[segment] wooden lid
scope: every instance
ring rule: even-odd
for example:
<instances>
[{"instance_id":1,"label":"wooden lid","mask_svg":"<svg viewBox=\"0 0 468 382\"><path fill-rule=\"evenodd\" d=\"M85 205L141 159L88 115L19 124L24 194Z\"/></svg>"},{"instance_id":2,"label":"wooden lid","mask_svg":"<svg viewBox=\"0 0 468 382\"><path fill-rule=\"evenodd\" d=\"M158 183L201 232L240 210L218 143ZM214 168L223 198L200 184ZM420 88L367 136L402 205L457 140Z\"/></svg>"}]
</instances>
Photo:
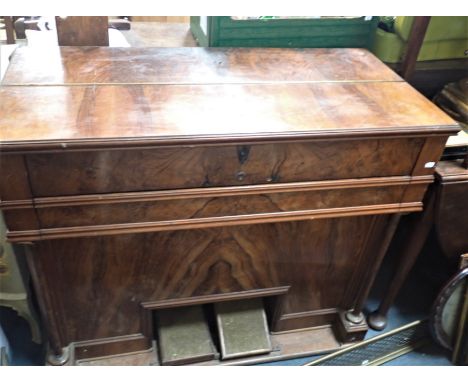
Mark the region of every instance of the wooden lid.
<instances>
[{"instance_id":1,"label":"wooden lid","mask_svg":"<svg viewBox=\"0 0 468 382\"><path fill-rule=\"evenodd\" d=\"M3 85L29 85L33 84L50 85L77 84L206 84L306 82L361 81L403 81L399 76L365 49L290 49L268 48L119 48L99 47L58 47L43 49L24 47L17 49L12 57L10 66L3 81Z\"/></svg>"},{"instance_id":2,"label":"wooden lid","mask_svg":"<svg viewBox=\"0 0 468 382\"><path fill-rule=\"evenodd\" d=\"M353 137L449 134L458 131L457 123L403 81L369 52L359 49L290 49L120 48L82 48L68 47L55 49L50 55L23 48L15 54L0 92L0 138L2 151L78 148L265 141L272 140L348 138Z\"/></svg>"}]
</instances>

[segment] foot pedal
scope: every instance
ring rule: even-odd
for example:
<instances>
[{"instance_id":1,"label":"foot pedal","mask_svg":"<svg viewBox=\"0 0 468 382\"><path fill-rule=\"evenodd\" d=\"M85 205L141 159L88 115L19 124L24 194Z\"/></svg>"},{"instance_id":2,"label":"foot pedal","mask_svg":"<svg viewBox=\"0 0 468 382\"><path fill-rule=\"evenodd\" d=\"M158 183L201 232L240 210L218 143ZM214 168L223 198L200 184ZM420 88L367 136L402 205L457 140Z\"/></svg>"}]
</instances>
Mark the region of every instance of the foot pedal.
<instances>
[{"instance_id":1,"label":"foot pedal","mask_svg":"<svg viewBox=\"0 0 468 382\"><path fill-rule=\"evenodd\" d=\"M258 299L250 299L246 300L242 300L219 303L215 305L216 318L218 329L222 359L228 359L246 356L270 353L272 349L267 322L262 300Z\"/></svg>"},{"instance_id":2,"label":"foot pedal","mask_svg":"<svg viewBox=\"0 0 468 382\"><path fill-rule=\"evenodd\" d=\"M182 308L158 311L158 340L161 363L163 365L179 365L212 360L218 356L214 346L208 326L201 305Z\"/></svg>"}]
</instances>

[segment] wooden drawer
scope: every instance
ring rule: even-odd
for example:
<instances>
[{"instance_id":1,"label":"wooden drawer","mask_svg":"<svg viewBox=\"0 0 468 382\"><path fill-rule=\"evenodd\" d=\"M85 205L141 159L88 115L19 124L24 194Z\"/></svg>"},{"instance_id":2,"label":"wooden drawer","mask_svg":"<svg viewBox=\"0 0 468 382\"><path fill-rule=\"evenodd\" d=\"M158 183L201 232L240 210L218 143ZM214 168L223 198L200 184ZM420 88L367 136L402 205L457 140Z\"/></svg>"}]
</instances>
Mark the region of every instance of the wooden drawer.
<instances>
[{"instance_id":1,"label":"wooden drawer","mask_svg":"<svg viewBox=\"0 0 468 382\"><path fill-rule=\"evenodd\" d=\"M252 185L310 181L410 175L424 141L423 138L395 139L380 139L301 142L242 145L165 147L141 149L115 150L37 154L27 154L26 159L33 195L37 197L67 195L160 190L207 187Z\"/></svg>"},{"instance_id":2,"label":"wooden drawer","mask_svg":"<svg viewBox=\"0 0 468 382\"><path fill-rule=\"evenodd\" d=\"M420 195L432 178L428 176L415 177L400 176L394 177L305 182L250 186L219 187L177 190L34 198L32 201L5 203L4 208L8 218L16 223L8 237L17 241L24 240L90 236L138 232L177 230L184 229L310 219L339 216L347 216L415 211L421 208Z\"/></svg>"},{"instance_id":3,"label":"wooden drawer","mask_svg":"<svg viewBox=\"0 0 468 382\"><path fill-rule=\"evenodd\" d=\"M400 203L405 189L403 185L380 187L373 186L354 188L262 193L252 195L239 193L203 196L195 193L177 198L170 198L157 192L147 196L134 195L134 201L115 200L109 203L101 203L105 200L86 201L78 202L78 205L66 205L54 207L46 207L49 201L53 206L53 200L46 201L43 208L36 208L41 228L51 228L151 222L187 221L193 219L205 219L227 217L245 217L255 215L266 215L286 213L299 213L326 210L338 208L373 206L381 206L391 204L396 205Z\"/></svg>"}]
</instances>

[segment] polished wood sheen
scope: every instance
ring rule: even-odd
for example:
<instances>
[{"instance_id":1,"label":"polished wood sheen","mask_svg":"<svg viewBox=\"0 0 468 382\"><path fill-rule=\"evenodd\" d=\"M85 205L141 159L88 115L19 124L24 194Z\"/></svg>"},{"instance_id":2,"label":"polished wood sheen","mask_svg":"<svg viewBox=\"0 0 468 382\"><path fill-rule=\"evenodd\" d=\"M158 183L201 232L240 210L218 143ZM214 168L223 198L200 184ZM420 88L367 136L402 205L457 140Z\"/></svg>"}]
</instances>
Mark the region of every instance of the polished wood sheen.
<instances>
[{"instance_id":1,"label":"polished wood sheen","mask_svg":"<svg viewBox=\"0 0 468 382\"><path fill-rule=\"evenodd\" d=\"M422 210L422 197L433 180L433 163L438 160L448 135L458 131L458 125L364 49L189 49L67 47L53 48L47 56L31 48L17 49L0 91L1 206L9 229L8 240L27 246L27 257L49 339L52 363L63 359L72 345L76 360L150 349L153 339L153 314L155 310L249 298L264 298L271 332L333 327L342 342L360 340L368 330L361 312L401 214Z\"/></svg>"},{"instance_id":2,"label":"polished wood sheen","mask_svg":"<svg viewBox=\"0 0 468 382\"><path fill-rule=\"evenodd\" d=\"M233 83L244 84L248 83L317 82L403 81L397 74L364 49L312 49L242 48L110 48L105 50L94 47L49 47L46 55L40 48L18 48L11 59L12 64L5 75L3 84L42 84L58 85L69 84L120 84L124 83L139 84L222 84Z\"/></svg>"},{"instance_id":3,"label":"polished wood sheen","mask_svg":"<svg viewBox=\"0 0 468 382\"><path fill-rule=\"evenodd\" d=\"M58 299L54 309L59 321L67 323L64 341L78 341L93 338L110 337L142 331L141 324L137 319L141 303L163 300L264 289L286 285L292 286L281 314L313 311L341 306L351 308L354 295L345 293L365 281L361 276L366 269L354 266L361 261L368 238L366 234L369 226L376 224L374 217L356 217L303 223L261 224L241 227L183 231L139 235L137 241L133 235L110 237L42 241L38 243L38 254L34 259L36 266L54 277L47 280L47 288L53 290ZM351 239L356 248L347 247ZM333 278L333 283L329 285L329 278ZM335 237L332 243L328 237Z\"/></svg>"},{"instance_id":4,"label":"polished wood sheen","mask_svg":"<svg viewBox=\"0 0 468 382\"><path fill-rule=\"evenodd\" d=\"M291 138L300 139L322 137L327 135L335 137L350 137L353 133L373 136L402 134L411 130L415 133L447 134L454 131L451 119L408 85L401 82L376 83L257 84L215 85L159 85L67 86L9 86L0 88L0 114L5 116L0 122L0 138L5 150L12 145L30 143L30 146L39 148L45 144L57 143L57 148L78 143L85 144L100 140L136 141L143 145L150 140L167 144L170 137L175 142L196 143L201 139L209 137L214 141L232 140L243 135L243 140L267 136L271 139ZM61 99L61 104L50 103L50 99Z\"/></svg>"},{"instance_id":5,"label":"polished wood sheen","mask_svg":"<svg viewBox=\"0 0 468 382\"><path fill-rule=\"evenodd\" d=\"M424 143L424 139L415 138L411 139L393 139L329 142L307 142L272 144L213 146L186 146L174 148L161 148L141 150L109 150L36 154L26 155L26 165L30 170L30 184L37 196L79 195L84 194L210 187L327 180L389 176L411 175L415 161ZM329 158L324 165L323 158Z\"/></svg>"}]
</instances>

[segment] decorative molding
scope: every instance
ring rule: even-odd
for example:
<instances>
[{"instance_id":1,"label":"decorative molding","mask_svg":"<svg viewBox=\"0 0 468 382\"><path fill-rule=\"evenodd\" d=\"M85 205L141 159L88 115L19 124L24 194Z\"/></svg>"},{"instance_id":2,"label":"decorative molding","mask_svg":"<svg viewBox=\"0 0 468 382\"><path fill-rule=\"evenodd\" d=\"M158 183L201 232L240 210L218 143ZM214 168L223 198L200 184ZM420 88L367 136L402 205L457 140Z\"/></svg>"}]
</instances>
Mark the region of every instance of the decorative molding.
<instances>
[{"instance_id":1,"label":"decorative molding","mask_svg":"<svg viewBox=\"0 0 468 382\"><path fill-rule=\"evenodd\" d=\"M324 309L309 311L294 313L290 313L282 315L272 330L275 334L279 333L301 331L311 328L329 327L333 325L340 310L334 308Z\"/></svg>"},{"instance_id":2,"label":"decorative molding","mask_svg":"<svg viewBox=\"0 0 468 382\"><path fill-rule=\"evenodd\" d=\"M324 309L309 311L293 313L283 314L280 319L282 320L295 319L307 317L325 315L332 314L336 314L340 311L336 308L331 308L327 309Z\"/></svg>"},{"instance_id":3,"label":"decorative molding","mask_svg":"<svg viewBox=\"0 0 468 382\"><path fill-rule=\"evenodd\" d=\"M382 205L358 206L338 208L320 209L301 211L290 211L243 215L188 219L154 222L145 222L75 227L54 228L37 230L8 232L7 239L12 242L24 242L68 238L91 237L107 235L140 233L202 228L220 227L252 224L269 223L315 219L366 215L416 212L422 210L422 202L413 202L409 203L398 203Z\"/></svg>"},{"instance_id":4,"label":"decorative molding","mask_svg":"<svg viewBox=\"0 0 468 382\"><path fill-rule=\"evenodd\" d=\"M27 209L35 207L34 206L34 199L28 199L26 200L0 200L0 209L3 210L23 209Z\"/></svg>"},{"instance_id":5,"label":"decorative molding","mask_svg":"<svg viewBox=\"0 0 468 382\"><path fill-rule=\"evenodd\" d=\"M93 340L76 342L72 343L74 360L92 359L119 354L130 354L135 352L139 352L151 349L152 345L152 340L140 333L115 337L102 338Z\"/></svg>"},{"instance_id":6,"label":"decorative molding","mask_svg":"<svg viewBox=\"0 0 468 382\"><path fill-rule=\"evenodd\" d=\"M276 287L261 289L226 293L200 296L183 298L144 302L140 305L145 309L153 310L157 309L170 308L202 304L215 303L225 301L230 301L243 299L267 297L276 296L285 294L289 291L290 287L288 284L288 286Z\"/></svg>"},{"instance_id":7,"label":"decorative molding","mask_svg":"<svg viewBox=\"0 0 468 382\"><path fill-rule=\"evenodd\" d=\"M443 177L436 173L437 178L441 181L442 184L445 184L454 182L458 183L462 183L468 182L468 170L465 174L443 175Z\"/></svg>"},{"instance_id":8,"label":"decorative molding","mask_svg":"<svg viewBox=\"0 0 468 382\"><path fill-rule=\"evenodd\" d=\"M349 188L356 188L426 184L432 183L434 178L431 174L424 176L400 176L373 178L347 179L320 181L297 182L274 184L266 184L242 186L236 186L201 188L167 190L161 191L114 193L71 196L39 197L27 200L0 201L0 208L4 210L26 208L46 208L53 207L120 203L143 202L165 200L204 198L279 193L292 193L305 191L326 190Z\"/></svg>"},{"instance_id":9,"label":"decorative molding","mask_svg":"<svg viewBox=\"0 0 468 382\"><path fill-rule=\"evenodd\" d=\"M397 138L427 137L427 135L444 137L458 133L461 128L457 125L442 125L440 126L414 126L352 129L344 127L339 130L321 130L297 132L267 132L247 134L202 135L166 136L157 137L153 136L142 137L84 139L74 139L27 141L4 141L0 143L0 150L1 154L35 152L63 152L108 149L134 149L153 148L169 146L198 145L207 145L211 146L242 143L247 144L278 142L294 142L329 140L350 139Z\"/></svg>"}]
</instances>

